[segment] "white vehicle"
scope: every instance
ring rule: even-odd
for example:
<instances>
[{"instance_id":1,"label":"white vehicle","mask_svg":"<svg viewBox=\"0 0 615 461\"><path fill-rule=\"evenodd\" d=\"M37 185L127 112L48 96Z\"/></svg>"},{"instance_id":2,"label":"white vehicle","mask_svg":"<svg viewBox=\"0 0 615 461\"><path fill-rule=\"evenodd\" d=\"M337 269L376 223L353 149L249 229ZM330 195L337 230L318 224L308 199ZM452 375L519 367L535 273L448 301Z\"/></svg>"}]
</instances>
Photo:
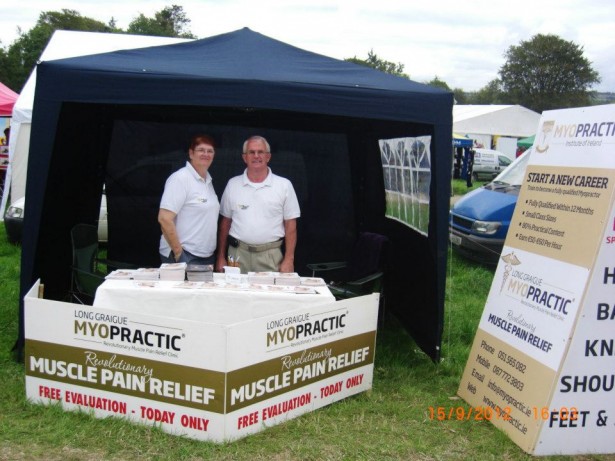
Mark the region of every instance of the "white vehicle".
<instances>
[{"instance_id":1,"label":"white vehicle","mask_svg":"<svg viewBox=\"0 0 615 461\"><path fill-rule=\"evenodd\" d=\"M25 197L22 197L10 205L7 210L4 217L4 222L7 235L8 241L15 244L21 242L23 229L23 220L25 212ZM106 196L103 191L99 213L98 228L98 234L99 242L104 243L108 241L107 209Z\"/></svg>"},{"instance_id":2,"label":"white vehicle","mask_svg":"<svg viewBox=\"0 0 615 461\"><path fill-rule=\"evenodd\" d=\"M483 179L491 180L509 165L513 162L506 154L495 150L480 148L475 148L474 161L472 173L473 179L477 181Z\"/></svg>"}]
</instances>

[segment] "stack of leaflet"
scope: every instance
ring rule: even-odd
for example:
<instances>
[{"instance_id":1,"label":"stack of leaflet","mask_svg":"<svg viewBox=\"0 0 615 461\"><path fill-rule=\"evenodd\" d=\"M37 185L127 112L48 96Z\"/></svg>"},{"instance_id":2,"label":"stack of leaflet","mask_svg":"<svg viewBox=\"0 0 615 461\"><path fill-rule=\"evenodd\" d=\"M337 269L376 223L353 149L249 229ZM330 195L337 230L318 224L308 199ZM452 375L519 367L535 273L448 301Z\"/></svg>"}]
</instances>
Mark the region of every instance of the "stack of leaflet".
<instances>
[{"instance_id":1,"label":"stack of leaflet","mask_svg":"<svg viewBox=\"0 0 615 461\"><path fill-rule=\"evenodd\" d=\"M256 284L273 285L275 282L275 277L280 274L277 272L248 272L248 282L252 284Z\"/></svg>"},{"instance_id":2,"label":"stack of leaflet","mask_svg":"<svg viewBox=\"0 0 615 461\"><path fill-rule=\"evenodd\" d=\"M105 276L105 279L126 280L134 279L133 278L133 277L135 270L115 270Z\"/></svg>"},{"instance_id":3,"label":"stack of leaflet","mask_svg":"<svg viewBox=\"0 0 615 461\"><path fill-rule=\"evenodd\" d=\"M193 264L187 264L186 271L188 281L196 281L209 282L213 281L213 265Z\"/></svg>"},{"instance_id":4,"label":"stack of leaflet","mask_svg":"<svg viewBox=\"0 0 615 461\"><path fill-rule=\"evenodd\" d=\"M185 281L187 263L183 262L179 263L163 263L160 267L160 280L175 281Z\"/></svg>"},{"instance_id":5,"label":"stack of leaflet","mask_svg":"<svg viewBox=\"0 0 615 461\"><path fill-rule=\"evenodd\" d=\"M326 284L325 280L321 278L310 277L306 277L301 279L301 283L302 285L311 286L326 286Z\"/></svg>"},{"instance_id":6,"label":"stack of leaflet","mask_svg":"<svg viewBox=\"0 0 615 461\"><path fill-rule=\"evenodd\" d=\"M298 273L278 273L275 278L275 284L278 285L293 286L297 286L301 285L301 279Z\"/></svg>"},{"instance_id":7,"label":"stack of leaflet","mask_svg":"<svg viewBox=\"0 0 615 461\"><path fill-rule=\"evenodd\" d=\"M140 268L133 272L133 280L159 280L159 268Z\"/></svg>"}]
</instances>

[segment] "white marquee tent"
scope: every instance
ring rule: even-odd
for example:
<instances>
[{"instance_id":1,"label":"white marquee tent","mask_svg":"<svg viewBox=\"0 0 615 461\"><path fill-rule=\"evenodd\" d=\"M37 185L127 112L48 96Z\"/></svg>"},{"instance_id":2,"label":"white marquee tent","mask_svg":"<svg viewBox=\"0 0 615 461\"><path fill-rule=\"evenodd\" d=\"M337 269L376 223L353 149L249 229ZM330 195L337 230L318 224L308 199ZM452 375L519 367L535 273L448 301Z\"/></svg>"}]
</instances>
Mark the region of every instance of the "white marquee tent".
<instances>
[{"instance_id":1,"label":"white marquee tent","mask_svg":"<svg viewBox=\"0 0 615 461\"><path fill-rule=\"evenodd\" d=\"M181 42L188 40L168 37L160 37L73 31L55 31L38 61L47 61L89 55L121 50L149 47ZM11 133L9 145L9 165L6 175L5 186L0 209L5 211L8 200L9 189L12 203L25 195L31 122L36 80L36 67L29 77L14 106L11 124ZM4 213L0 213L1 221Z\"/></svg>"},{"instance_id":2,"label":"white marquee tent","mask_svg":"<svg viewBox=\"0 0 615 461\"><path fill-rule=\"evenodd\" d=\"M540 118L540 114L524 107L519 105L455 105L453 108L453 128L454 132L466 134L471 133L517 137L521 138L535 134Z\"/></svg>"},{"instance_id":3,"label":"white marquee tent","mask_svg":"<svg viewBox=\"0 0 615 461\"><path fill-rule=\"evenodd\" d=\"M486 147L490 147L492 139L496 137L501 141L510 140L509 144L512 149L516 149L516 142L518 138L523 138L536 134L540 118L540 114L524 107L519 105L454 105L453 110L453 132L464 134L475 140L480 140ZM495 147L503 151L507 149Z\"/></svg>"}]
</instances>

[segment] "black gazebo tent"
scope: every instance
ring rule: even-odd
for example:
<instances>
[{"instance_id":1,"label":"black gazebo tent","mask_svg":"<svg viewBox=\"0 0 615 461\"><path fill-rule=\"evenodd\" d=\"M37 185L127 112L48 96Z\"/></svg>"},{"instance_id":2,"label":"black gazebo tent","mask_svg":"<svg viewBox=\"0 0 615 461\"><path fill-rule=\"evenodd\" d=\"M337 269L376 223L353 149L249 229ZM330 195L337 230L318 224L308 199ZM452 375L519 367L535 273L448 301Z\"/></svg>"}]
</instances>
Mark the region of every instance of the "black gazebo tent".
<instances>
[{"instance_id":1,"label":"black gazebo tent","mask_svg":"<svg viewBox=\"0 0 615 461\"><path fill-rule=\"evenodd\" d=\"M45 285L45 298L63 300L69 290L71 255L69 231L78 222L95 223L104 184L109 212L108 256L144 266L158 265L159 227L156 220L159 201L166 177L185 162L188 140L195 132L210 132L218 143L211 173L219 197L228 178L243 171L240 155L242 141L251 134L261 134L271 140L273 171L294 181L302 209L295 268L305 274L305 263L342 259L359 230L384 232L392 242L387 278L386 308L396 314L419 345L434 361L439 358L443 318L448 228L447 224L450 190L452 114L452 93L302 50L246 29L197 41L46 62L38 65L26 192L27 212L24 223L21 276L21 300L37 278ZM431 184L428 237L385 215L385 195L378 139L431 135ZM20 309L20 334L17 345L23 346L23 304Z\"/></svg>"}]
</instances>

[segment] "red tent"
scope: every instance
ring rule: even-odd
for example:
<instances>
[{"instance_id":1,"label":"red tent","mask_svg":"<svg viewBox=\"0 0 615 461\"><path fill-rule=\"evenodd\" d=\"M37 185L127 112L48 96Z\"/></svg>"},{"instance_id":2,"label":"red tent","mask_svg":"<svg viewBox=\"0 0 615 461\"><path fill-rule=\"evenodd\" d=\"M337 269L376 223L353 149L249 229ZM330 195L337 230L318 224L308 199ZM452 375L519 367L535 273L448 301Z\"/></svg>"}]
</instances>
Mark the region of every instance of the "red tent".
<instances>
[{"instance_id":1,"label":"red tent","mask_svg":"<svg viewBox=\"0 0 615 461\"><path fill-rule=\"evenodd\" d=\"M4 117L8 116L9 117L12 115L13 107L19 95L6 86L0 82L0 116Z\"/></svg>"}]
</instances>

